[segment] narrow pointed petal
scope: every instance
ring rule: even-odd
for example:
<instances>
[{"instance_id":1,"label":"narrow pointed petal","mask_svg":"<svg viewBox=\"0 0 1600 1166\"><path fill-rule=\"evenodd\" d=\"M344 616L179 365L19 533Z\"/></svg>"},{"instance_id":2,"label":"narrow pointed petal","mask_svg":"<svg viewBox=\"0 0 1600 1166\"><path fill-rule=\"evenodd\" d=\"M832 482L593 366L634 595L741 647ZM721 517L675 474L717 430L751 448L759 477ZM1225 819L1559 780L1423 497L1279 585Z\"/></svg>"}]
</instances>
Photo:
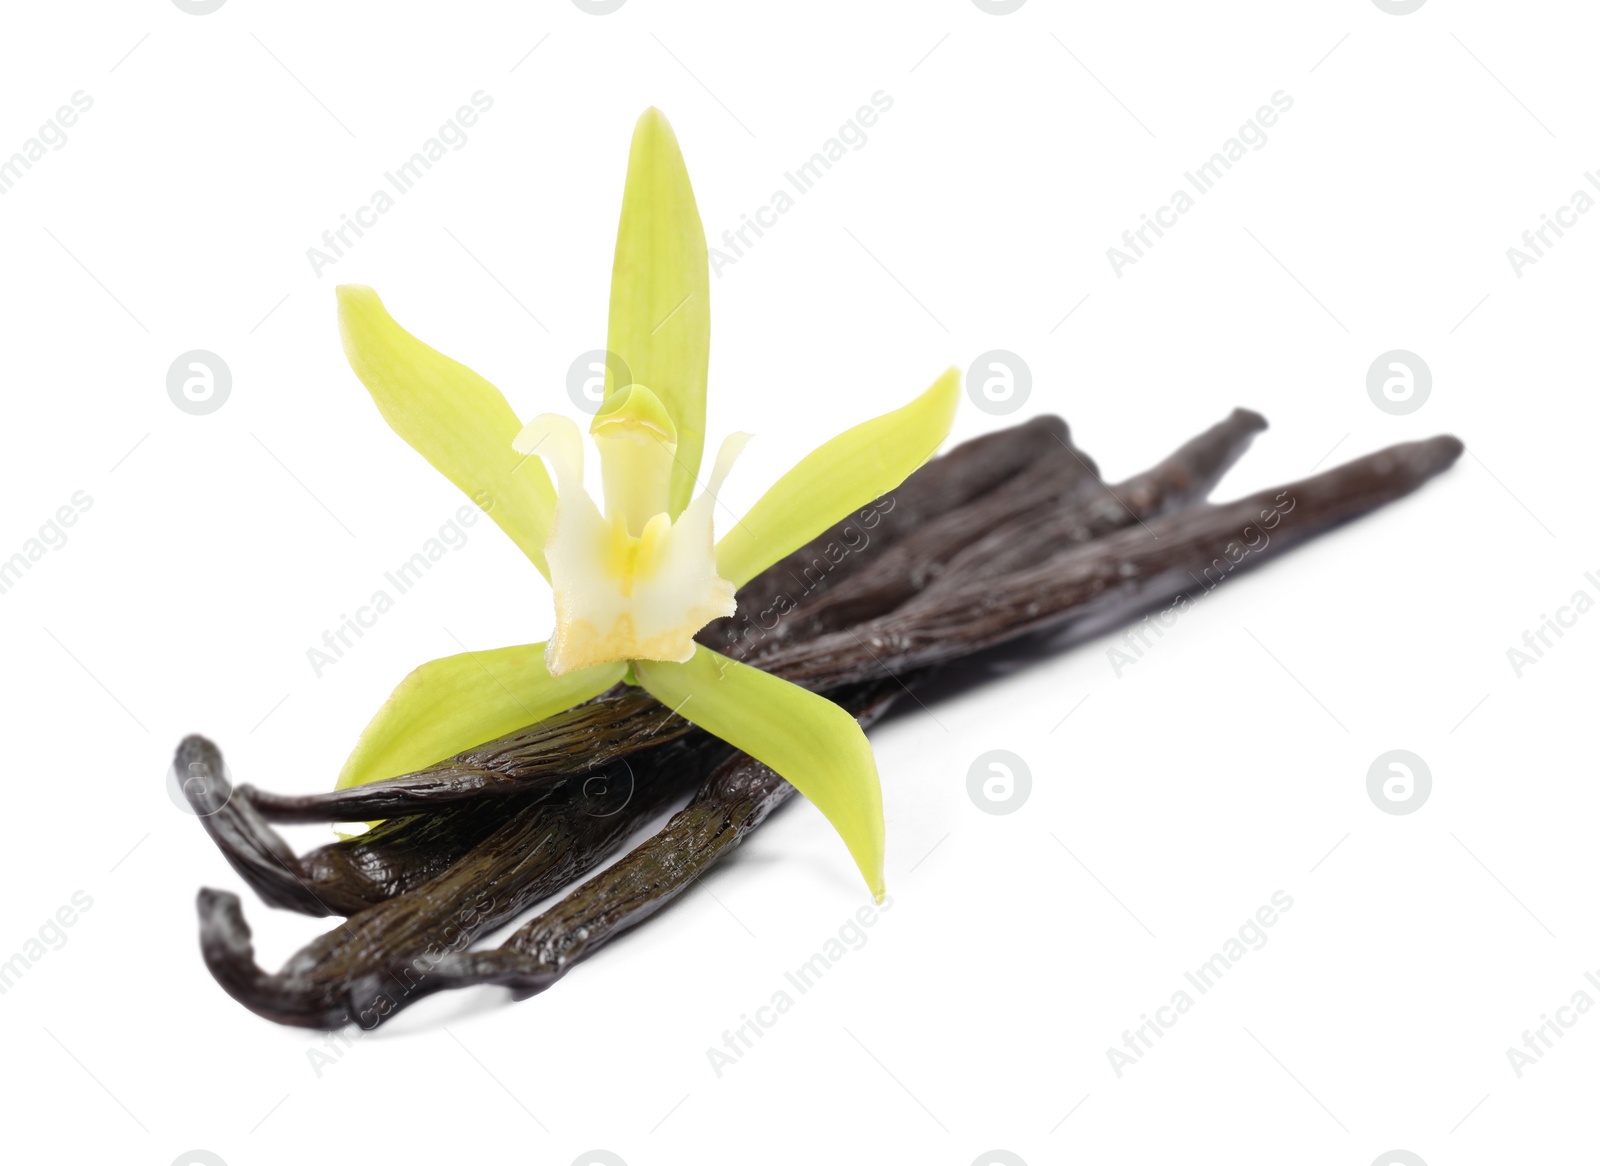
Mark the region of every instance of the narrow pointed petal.
<instances>
[{"instance_id":1,"label":"narrow pointed petal","mask_svg":"<svg viewBox=\"0 0 1600 1166\"><path fill-rule=\"evenodd\" d=\"M675 426L677 443L670 494L670 512L675 518L690 501L703 449L710 324L708 255L704 232L682 155L672 128L660 111L651 107L639 118L633 135L614 259L607 348L625 363L635 382L649 387L663 403ZM608 364L606 395L624 386L613 384Z\"/></svg>"},{"instance_id":2,"label":"narrow pointed petal","mask_svg":"<svg viewBox=\"0 0 1600 1166\"><path fill-rule=\"evenodd\" d=\"M371 394L386 422L407 442L489 514L547 578L544 550L554 513L555 493L540 462L515 453L511 444L523 426L498 389L470 369L421 342L395 323L372 288L345 284L337 289L341 335L349 364Z\"/></svg>"},{"instance_id":3,"label":"narrow pointed petal","mask_svg":"<svg viewBox=\"0 0 1600 1166\"><path fill-rule=\"evenodd\" d=\"M734 432L726 436L719 447L712 472L707 482L704 494L714 500L725 480L753 435L745 432Z\"/></svg>"},{"instance_id":4,"label":"narrow pointed petal","mask_svg":"<svg viewBox=\"0 0 1600 1166\"><path fill-rule=\"evenodd\" d=\"M833 702L762 671L734 661L702 646L686 664L634 661L636 679L647 691L686 719L756 758L784 777L820 809L844 840L876 900L883 900L884 828L881 789L870 745L855 719Z\"/></svg>"},{"instance_id":5,"label":"narrow pointed petal","mask_svg":"<svg viewBox=\"0 0 1600 1166\"><path fill-rule=\"evenodd\" d=\"M717 545L718 574L738 587L848 514L895 488L933 454L949 432L960 393L960 372L952 367L916 399L899 409L856 426L821 445L776 482L723 537Z\"/></svg>"},{"instance_id":6,"label":"narrow pointed petal","mask_svg":"<svg viewBox=\"0 0 1600 1166\"><path fill-rule=\"evenodd\" d=\"M552 677L545 667L545 643L458 654L432 661L410 672L366 727L340 773L336 789L410 773L587 701L618 683L625 671L624 664L610 664Z\"/></svg>"},{"instance_id":7,"label":"narrow pointed petal","mask_svg":"<svg viewBox=\"0 0 1600 1166\"><path fill-rule=\"evenodd\" d=\"M518 432L511 445L517 453L529 457L537 456L546 459L554 473L561 493L580 493L584 490L582 436L576 424L569 418L560 414L549 413L538 415Z\"/></svg>"}]
</instances>

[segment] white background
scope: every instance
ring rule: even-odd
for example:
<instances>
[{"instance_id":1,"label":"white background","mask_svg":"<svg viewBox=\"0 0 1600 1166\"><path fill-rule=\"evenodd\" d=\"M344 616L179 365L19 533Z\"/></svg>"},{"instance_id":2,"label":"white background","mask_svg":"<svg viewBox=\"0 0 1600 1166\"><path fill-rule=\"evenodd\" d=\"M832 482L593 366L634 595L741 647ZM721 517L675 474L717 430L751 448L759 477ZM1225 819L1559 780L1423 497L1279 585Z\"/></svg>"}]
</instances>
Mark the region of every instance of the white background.
<instances>
[{"instance_id":1,"label":"white background","mask_svg":"<svg viewBox=\"0 0 1600 1166\"><path fill-rule=\"evenodd\" d=\"M1590 728L1600 615L1588 614L1519 679L1505 653L1600 570L1592 497L1596 214L1516 276L1505 253L1597 167L1592 14L1578 2L1523 7L1437 0L1397 17L1364 0L1226 6L1029 3L1001 17L961 0L773 5L635 0L600 18L569 3L230 3L196 17L163 0L6 8L0 156L20 147L78 89L94 106L0 201L6 424L0 428L0 558L18 551L77 490L93 505L0 601L8 756L0 959L81 889L94 905L0 1000L5 1159L166 1164L197 1146L234 1165L478 1157L564 1165L594 1146L646 1164L911 1160L965 1166L997 1146L1029 1162L1367 1163L1396 1146L1439 1164L1588 1160L1600 1025L1592 1012L1519 1079L1505 1055L1600 969L1593 840L1600 811ZM739 509L815 443L997 347L1032 367L1034 394L1011 419L962 408L955 438L1056 411L1111 480L1133 473L1241 404L1272 422L1217 495L1238 496L1401 440L1452 431L1469 452L1427 489L1218 591L1119 679L1100 639L875 731L888 815L890 912L743 1060L716 1077L706 1054L865 902L859 879L820 814L796 801L676 907L526 1003L489 989L429 999L316 1073L318 1035L261 1021L225 996L199 961L192 897L199 886L245 889L162 784L173 746L193 730L219 742L237 779L291 792L325 789L365 720L408 668L442 654L544 638L549 592L508 540L485 521L320 679L305 653L456 511L457 492L387 429L341 358L331 288L370 282L403 324L496 382L521 415L568 407L563 378L574 355L603 344L611 249L632 120L653 103L675 123L710 237L738 224L879 89L894 107L757 246L715 280L710 431L759 434L725 495ZM478 89L494 107L394 210L319 278L305 254ZM1255 950L1120 1079L1107 1053L1279 889L1295 903ZM1105 253L1280 89L1294 107L1139 263L1115 275ZM1380 412L1365 393L1368 364L1391 348L1415 350L1433 369L1433 396L1409 417ZM971 759L998 747L1028 760L1034 790L1015 814L981 814L965 793ZM1420 812L1392 817L1367 799L1368 764L1393 747L1422 755L1435 784ZM219 412L192 417L167 398L168 364L197 347L227 360L234 389ZM329 924L263 908L244 891L261 961L273 967Z\"/></svg>"}]
</instances>

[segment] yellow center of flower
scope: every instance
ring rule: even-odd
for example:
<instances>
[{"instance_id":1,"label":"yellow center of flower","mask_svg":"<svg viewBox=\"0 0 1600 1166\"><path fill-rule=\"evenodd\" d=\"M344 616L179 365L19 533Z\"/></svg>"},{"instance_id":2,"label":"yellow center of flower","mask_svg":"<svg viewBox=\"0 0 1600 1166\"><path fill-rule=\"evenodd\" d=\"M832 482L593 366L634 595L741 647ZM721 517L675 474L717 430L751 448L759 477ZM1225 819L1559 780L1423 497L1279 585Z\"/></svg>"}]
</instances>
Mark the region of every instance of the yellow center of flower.
<instances>
[{"instance_id":1,"label":"yellow center of flower","mask_svg":"<svg viewBox=\"0 0 1600 1166\"><path fill-rule=\"evenodd\" d=\"M670 484L676 459L676 428L661 401L649 388L635 383L611 394L590 428L600 456L606 511L604 518L584 487L582 441L576 426L563 416L537 416L513 441L515 450L543 457L554 473L558 486L554 523L546 551L555 598L556 628L546 650L546 665L553 675L608 662L637 659L682 662L694 655L694 634L712 620L734 611L734 585L717 573L713 533L714 495L747 437L735 434L724 442L707 489L676 516L669 509Z\"/></svg>"}]
</instances>

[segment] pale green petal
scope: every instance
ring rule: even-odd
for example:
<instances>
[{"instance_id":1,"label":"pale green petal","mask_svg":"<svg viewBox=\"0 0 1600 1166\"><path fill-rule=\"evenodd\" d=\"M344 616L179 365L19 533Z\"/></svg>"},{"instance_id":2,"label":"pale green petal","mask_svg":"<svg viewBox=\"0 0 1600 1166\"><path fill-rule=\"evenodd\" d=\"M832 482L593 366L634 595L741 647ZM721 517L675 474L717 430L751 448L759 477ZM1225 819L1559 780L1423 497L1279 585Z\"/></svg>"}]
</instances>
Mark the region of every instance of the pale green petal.
<instances>
[{"instance_id":1,"label":"pale green petal","mask_svg":"<svg viewBox=\"0 0 1600 1166\"><path fill-rule=\"evenodd\" d=\"M650 108L639 118L633 134L614 261L607 347L630 369L633 381L649 388L664 404L676 430L677 447L670 494L670 513L676 518L691 498L705 440L705 398L709 353L709 279L707 245L686 168L672 128L658 109ZM608 361L606 394L618 390Z\"/></svg>"},{"instance_id":2,"label":"pale green petal","mask_svg":"<svg viewBox=\"0 0 1600 1166\"><path fill-rule=\"evenodd\" d=\"M718 573L737 587L854 511L895 488L933 454L949 432L960 393L960 373L952 367L921 395L902 408L857 425L820 446L779 479L723 537L717 545Z\"/></svg>"},{"instance_id":3,"label":"pale green petal","mask_svg":"<svg viewBox=\"0 0 1600 1166\"><path fill-rule=\"evenodd\" d=\"M634 661L634 672L641 686L679 715L747 753L779 773L821 810L846 843L875 898L883 900L884 829L881 788L870 745L855 719L834 703L770 674L732 660L702 646L686 664Z\"/></svg>"},{"instance_id":4,"label":"pale green petal","mask_svg":"<svg viewBox=\"0 0 1600 1166\"><path fill-rule=\"evenodd\" d=\"M413 670L393 692L365 729L340 773L336 789L413 772L575 706L603 692L620 680L626 670L623 664L604 665L552 678L545 666L545 643L458 654L432 661Z\"/></svg>"},{"instance_id":5,"label":"pale green petal","mask_svg":"<svg viewBox=\"0 0 1600 1166\"><path fill-rule=\"evenodd\" d=\"M348 362L371 394L385 420L407 442L489 514L546 577L544 552L554 512L555 492L539 460L515 453L511 444L523 426L498 389L470 369L421 342L395 323L372 288L347 284L337 289L341 333Z\"/></svg>"}]
</instances>

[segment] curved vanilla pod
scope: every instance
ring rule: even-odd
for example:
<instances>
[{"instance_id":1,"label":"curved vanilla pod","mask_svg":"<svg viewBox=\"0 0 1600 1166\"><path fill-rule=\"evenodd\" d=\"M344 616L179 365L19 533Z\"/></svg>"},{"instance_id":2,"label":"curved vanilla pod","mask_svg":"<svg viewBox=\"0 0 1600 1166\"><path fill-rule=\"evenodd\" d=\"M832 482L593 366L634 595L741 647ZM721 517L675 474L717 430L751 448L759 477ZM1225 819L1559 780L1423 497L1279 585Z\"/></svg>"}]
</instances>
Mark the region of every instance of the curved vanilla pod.
<instances>
[{"instance_id":1,"label":"curved vanilla pod","mask_svg":"<svg viewBox=\"0 0 1600 1166\"><path fill-rule=\"evenodd\" d=\"M418 772L346 788L305 795L277 795L245 785L238 790L264 819L286 822L362 821L428 812L438 806L484 798L523 794L685 735L693 726L669 713L641 690L619 687L608 694L481 745Z\"/></svg>"},{"instance_id":2,"label":"curved vanilla pod","mask_svg":"<svg viewBox=\"0 0 1600 1166\"><path fill-rule=\"evenodd\" d=\"M180 741L173 764L179 773L207 775L204 782L187 782L181 787L194 813L228 862L267 904L317 916L338 913L324 902L301 860L292 848L226 780L220 750L203 736L191 735Z\"/></svg>"},{"instance_id":3,"label":"curved vanilla pod","mask_svg":"<svg viewBox=\"0 0 1600 1166\"><path fill-rule=\"evenodd\" d=\"M248 784L232 790L219 778L209 804L197 804L197 793L189 795L198 817L227 861L266 903L315 916L346 916L419 887L449 869L507 821L563 793L561 780L512 797L488 797L452 805L445 811L386 820L364 834L297 855L256 809ZM581 777L591 794L641 785L640 803L630 811L630 816L657 812L666 784L640 780L638 775L654 776L655 765L633 767L619 760ZM213 742L193 735L180 744L177 755L180 766L198 761L220 775L221 756Z\"/></svg>"}]
</instances>

